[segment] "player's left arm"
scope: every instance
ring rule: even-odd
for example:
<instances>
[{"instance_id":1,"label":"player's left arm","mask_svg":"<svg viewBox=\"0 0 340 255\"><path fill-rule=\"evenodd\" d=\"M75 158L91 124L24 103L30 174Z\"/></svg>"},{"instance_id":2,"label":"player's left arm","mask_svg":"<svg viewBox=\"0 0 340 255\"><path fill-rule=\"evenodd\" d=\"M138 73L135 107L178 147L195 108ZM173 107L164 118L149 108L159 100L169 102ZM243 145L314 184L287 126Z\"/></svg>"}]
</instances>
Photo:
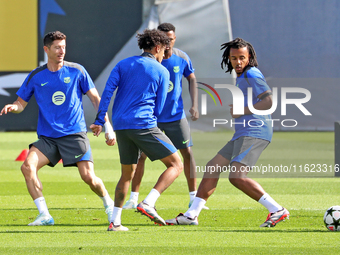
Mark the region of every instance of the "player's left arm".
<instances>
[{"instance_id":1,"label":"player's left arm","mask_svg":"<svg viewBox=\"0 0 340 255\"><path fill-rule=\"evenodd\" d=\"M273 101L272 94L271 90L268 90L258 95L258 97L260 100L260 101L253 105L256 110L267 110L271 108ZM247 106L246 108L245 106L245 114L252 114Z\"/></svg>"},{"instance_id":2,"label":"player's left arm","mask_svg":"<svg viewBox=\"0 0 340 255\"><path fill-rule=\"evenodd\" d=\"M158 117L161 113L164 107L167 95L168 88L170 79L170 75L168 70L165 67L163 70L163 75L161 75L159 80L158 83L159 84L158 88L156 92L155 106L154 111L155 116Z\"/></svg>"},{"instance_id":3,"label":"player's left arm","mask_svg":"<svg viewBox=\"0 0 340 255\"><path fill-rule=\"evenodd\" d=\"M198 91L197 87L196 78L194 73L192 73L185 78L188 80L189 86L189 91L191 99L192 105L189 111L191 115L191 119L194 121L195 121L199 118L198 103Z\"/></svg>"},{"instance_id":4,"label":"player's left arm","mask_svg":"<svg viewBox=\"0 0 340 255\"><path fill-rule=\"evenodd\" d=\"M111 124L109 120L109 119L107 112L104 119L105 121L105 125L104 123L105 130L105 134L106 142L109 146L113 146L116 142L116 136ZM98 111L101 98L100 97L98 92L96 88L92 88L86 92L87 97L88 96L96 111ZM102 126L93 124L89 127L93 130L93 128L97 130L94 133L95 136L97 133L97 137L101 132L102 130Z\"/></svg>"},{"instance_id":5,"label":"player's left arm","mask_svg":"<svg viewBox=\"0 0 340 255\"><path fill-rule=\"evenodd\" d=\"M272 94L271 90L268 90L258 95L258 98L261 100L252 106L257 110L267 110L271 108L272 106L273 101ZM237 118L243 115L233 115L233 106L232 104L228 106L232 107L230 109L230 113L232 116L232 118ZM248 106L244 108L244 115L249 115L253 113L250 111Z\"/></svg>"}]
</instances>

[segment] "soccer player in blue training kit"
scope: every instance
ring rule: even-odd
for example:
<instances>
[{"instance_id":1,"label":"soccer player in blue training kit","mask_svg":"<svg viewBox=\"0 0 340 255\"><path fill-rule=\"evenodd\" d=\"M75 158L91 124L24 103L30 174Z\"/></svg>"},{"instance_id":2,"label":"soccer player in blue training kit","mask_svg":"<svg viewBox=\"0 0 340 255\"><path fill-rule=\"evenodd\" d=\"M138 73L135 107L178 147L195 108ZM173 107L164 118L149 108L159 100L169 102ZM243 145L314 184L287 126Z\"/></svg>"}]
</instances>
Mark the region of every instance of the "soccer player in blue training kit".
<instances>
[{"instance_id":1,"label":"soccer player in blue training kit","mask_svg":"<svg viewBox=\"0 0 340 255\"><path fill-rule=\"evenodd\" d=\"M223 65L228 67L226 72L230 72L234 69L237 75L236 86L240 88L244 95L244 115L235 115L233 112L233 105L231 105L230 113L235 120L235 133L233 137L218 153L214 158L207 163L207 168L222 169L230 166L231 170L229 176L229 180L234 186L242 191L247 195L260 203L268 209L269 213L265 222L259 227L273 227L278 223L289 217L289 212L266 193L259 183L247 177L248 172L255 164L263 150L267 147L271 140L273 130L271 122L266 120L271 118L270 115L260 115L254 114L249 110L247 98L247 88L252 88L252 97L253 107L257 110L267 110L271 108L272 104L272 93L257 65L257 61L255 51L252 45L239 37L234 40L222 45L222 49L225 49L221 66L223 70ZM215 190L217 185L220 173L211 171L205 173L198 189L197 195L191 206L184 214L180 214L174 219L166 220L167 225L198 225L198 217L205 203ZM252 124L248 124L250 119Z\"/></svg>"},{"instance_id":2,"label":"soccer player in blue training kit","mask_svg":"<svg viewBox=\"0 0 340 255\"><path fill-rule=\"evenodd\" d=\"M54 225L54 221L48 210L42 191L42 184L38 177L38 170L47 165L54 167L61 158L64 166L77 166L81 177L102 200L109 220L112 216L114 204L107 191L101 179L95 175L91 150L88 138L82 103L82 95L87 94L96 110L99 106L100 98L91 78L84 68L78 64L64 61L66 46L66 36L58 30L45 35L43 42L44 50L48 57L48 63L32 71L27 77L17 93L18 97L14 103L4 106L0 114L6 114L10 112L19 113L23 111L34 93L39 109L39 114L37 132L39 139L31 144L28 155L21 168L26 182L27 188L39 211L39 216L29 226L44 225ZM106 143L111 146L115 144L115 136L111 124L107 120L106 124Z\"/></svg>"},{"instance_id":3,"label":"soccer player in blue training kit","mask_svg":"<svg viewBox=\"0 0 340 255\"><path fill-rule=\"evenodd\" d=\"M184 171L187 181L190 199L189 208L196 194L196 181L194 169L196 169L195 161L190 148L192 144L188 122L183 108L182 91L182 75L188 80L192 105L189 111L191 115L191 119L195 121L199 118L197 88L196 79L191 61L188 55L184 52L176 48L173 48L176 40L175 27L169 23L163 23L158 26L158 30L165 32L170 39L170 45L165 51L164 57L161 64L166 67L170 74L170 82L165 105L161 113L157 119L157 125L170 139L175 146L180 152L183 158L184 164ZM137 165L136 171L132 181L131 194L129 199L123 207L123 209L136 209L138 202L139 190L144 171L146 155L142 153ZM206 206L204 209L208 209Z\"/></svg>"},{"instance_id":4,"label":"soccer player in blue training kit","mask_svg":"<svg viewBox=\"0 0 340 255\"><path fill-rule=\"evenodd\" d=\"M103 93L95 123L90 126L95 135L99 135L104 123L104 118L114 92L117 89L112 110L112 120L117 139L121 165L121 177L116 187L113 215L108 231L125 231L129 229L121 225L121 219L122 207L135 171L141 150L153 161L159 159L163 162L167 169L162 173L154 187L145 199L137 205L137 210L159 225L166 225L165 221L157 214L155 207L156 201L160 195L179 175L183 169L183 165L175 147L170 140L157 126L157 119L164 106L169 83L169 71L160 64L163 58L164 51L170 40L165 33L155 29L151 30L146 29L142 34L138 34L138 47L144 51L142 55L130 57L121 61L115 66L110 75Z\"/></svg>"}]
</instances>

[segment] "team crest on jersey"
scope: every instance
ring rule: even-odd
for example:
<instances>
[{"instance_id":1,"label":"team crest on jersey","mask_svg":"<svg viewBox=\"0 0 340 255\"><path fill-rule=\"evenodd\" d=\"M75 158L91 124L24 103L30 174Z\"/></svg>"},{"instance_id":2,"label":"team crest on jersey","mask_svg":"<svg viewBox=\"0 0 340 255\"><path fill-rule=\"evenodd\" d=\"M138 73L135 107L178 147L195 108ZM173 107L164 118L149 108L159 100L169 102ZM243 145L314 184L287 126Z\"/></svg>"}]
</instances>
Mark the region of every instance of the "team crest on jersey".
<instances>
[{"instance_id":1,"label":"team crest on jersey","mask_svg":"<svg viewBox=\"0 0 340 255\"><path fill-rule=\"evenodd\" d=\"M70 83L71 80L70 77L65 77L64 79L64 83Z\"/></svg>"},{"instance_id":2,"label":"team crest on jersey","mask_svg":"<svg viewBox=\"0 0 340 255\"><path fill-rule=\"evenodd\" d=\"M173 71L176 73L178 73L180 69L179 66L174 66Z\"/></svg>"},{"instance_id":3,"label":"team crest on jersey","mask_svg":"<svg viewBox=\"0 0 340 255\"><path fill-rule=\"evenodd\" d=\"M173 83L170 81L168 88L168 93L172 91L174 87Z\"/></svg>"}]
</instances>

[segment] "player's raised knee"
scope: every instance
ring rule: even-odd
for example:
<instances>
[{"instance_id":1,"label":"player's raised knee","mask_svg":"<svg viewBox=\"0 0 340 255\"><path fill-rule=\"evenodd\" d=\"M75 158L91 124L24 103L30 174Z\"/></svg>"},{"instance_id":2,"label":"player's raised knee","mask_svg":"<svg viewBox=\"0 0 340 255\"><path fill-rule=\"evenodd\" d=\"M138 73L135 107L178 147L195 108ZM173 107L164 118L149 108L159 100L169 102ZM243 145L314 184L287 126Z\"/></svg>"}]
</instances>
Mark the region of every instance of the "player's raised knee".
<instances>
[{"instance_id":1,"label":"player's raised knee","mask_svg":"<svg viewBox=\"0 0 340 255\"><path fill-rule=\"evenodd\" d=\"M26 159L23 164L21 166L21 172L22 172L24 176L30 175L33 171L34 172L33 168L32 167L27 161Z\"/></svg>"}]
</instances>

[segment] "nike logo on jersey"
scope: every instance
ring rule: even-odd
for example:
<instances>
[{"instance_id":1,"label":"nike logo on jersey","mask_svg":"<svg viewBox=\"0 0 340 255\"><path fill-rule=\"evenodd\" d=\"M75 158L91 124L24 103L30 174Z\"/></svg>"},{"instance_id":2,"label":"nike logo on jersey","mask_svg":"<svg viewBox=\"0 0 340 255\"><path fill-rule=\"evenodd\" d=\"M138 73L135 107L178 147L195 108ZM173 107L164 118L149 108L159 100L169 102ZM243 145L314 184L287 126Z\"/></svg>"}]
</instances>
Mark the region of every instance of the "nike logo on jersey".
<instances>
[{"instance_id":1,"label":"nike logo on jersey","mask_svg":"<svg viewBox=\"0 0 340 255\"><path fill-rule=\"evenodd\" d=\"M41 86L43 86L49 83L47 82L43 83L41 83Z\"/></svg>"},{"instance_id":2,"label":"nike logo on jersey","mask_svg":"<svg viewBox=\"0 0 340 255\"><path fill-rule=\"evenodd\" d=\"M81 155L76 155L75 158L78 158L82 156L84 154L79 154Z\"/></svg>"},{"instance_id":3,"label":"nike logo on jersey","mask_svg":"<svg viewBox=\"0 0 340 255\"><path fill-rule=\"evenodd\" d=\"M185 144L190 141L188 140L184 141L183 140L183 144Z\"/></svg>"}]
</instances>

